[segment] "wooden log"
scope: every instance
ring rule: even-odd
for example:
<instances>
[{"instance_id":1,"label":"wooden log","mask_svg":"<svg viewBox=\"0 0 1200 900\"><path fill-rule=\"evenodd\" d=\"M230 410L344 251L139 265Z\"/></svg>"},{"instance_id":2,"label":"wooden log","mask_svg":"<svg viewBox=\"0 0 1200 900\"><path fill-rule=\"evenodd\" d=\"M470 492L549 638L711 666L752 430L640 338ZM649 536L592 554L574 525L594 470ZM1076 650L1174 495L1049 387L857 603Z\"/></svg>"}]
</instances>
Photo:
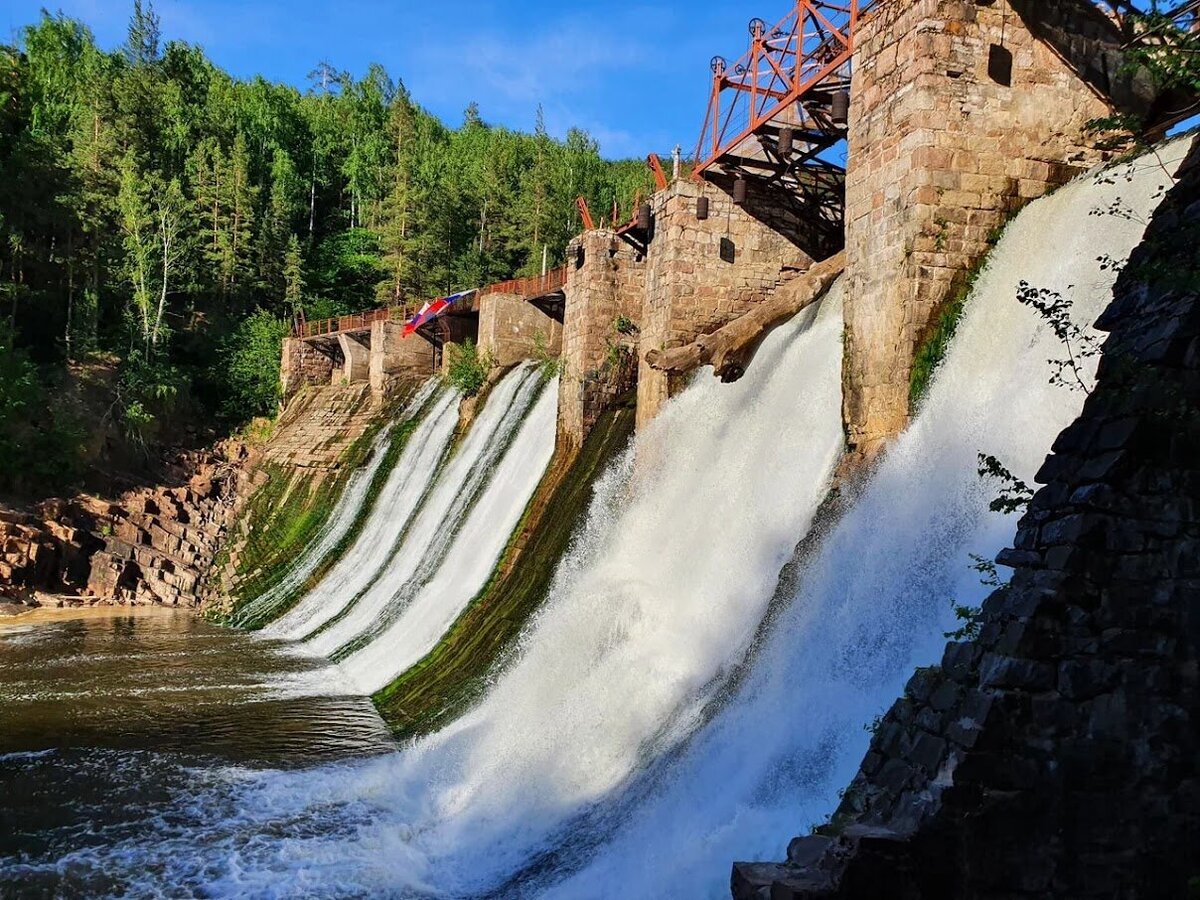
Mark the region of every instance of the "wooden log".
<instances>
[{"instance_id":1,"label":"wooden log","mask_svg":"<svg viewBox=\"0 0 1200 900\"><path fill-rule=\"evenodd\" d=\"M712 365L716 376L726 383L740 379L767 335L776 328L792 318L822 295L845 269L846 261L844 251L815 265L803 275L781 286L773 297L757 306L751 311L710 334L700 336L691 344L667 350L650 350L644 358L652 368L680 376L702 366Z\"/></svg>"}]
</instances>

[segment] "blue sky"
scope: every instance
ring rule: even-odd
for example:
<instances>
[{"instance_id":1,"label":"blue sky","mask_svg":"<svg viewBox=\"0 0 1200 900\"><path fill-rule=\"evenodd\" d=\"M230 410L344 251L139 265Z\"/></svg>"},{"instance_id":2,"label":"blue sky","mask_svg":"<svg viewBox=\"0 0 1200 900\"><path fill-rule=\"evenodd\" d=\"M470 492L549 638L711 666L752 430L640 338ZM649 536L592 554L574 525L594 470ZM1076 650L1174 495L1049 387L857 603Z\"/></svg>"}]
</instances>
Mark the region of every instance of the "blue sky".
<instances>
[{"instance_id":1,"label":"blue sky","mask_svg":"<svg viewBox=\"0 0 1200 900\"><path fill-rule=\"evenodd\" d=\"M573 124L590 131L608 157L642 156L653 150L665 155L678 142L689 155L696 142L710 83L708 61L716 53L735 59L746 47L746 24L752 13L742 4L705 0L686 3L649 0L599 4L595 2L434 0L156 0L165 36L200 44L217 63L240 78L256 75L300 85L321 58L360 75L371 61L382 62L393 76L402 78L419 102L447 121L456 124L469 101L477 101L486 120L520 129L532 129L538 103L543 105L549 130L561 136ZM37 18L43 5L86 21L103 47L111 48L123 41L132 0L3 0L0 23L6 37ZM788 11L788 0L768 0L758 13L773 20Z\"/></svg>"}]
</instances>

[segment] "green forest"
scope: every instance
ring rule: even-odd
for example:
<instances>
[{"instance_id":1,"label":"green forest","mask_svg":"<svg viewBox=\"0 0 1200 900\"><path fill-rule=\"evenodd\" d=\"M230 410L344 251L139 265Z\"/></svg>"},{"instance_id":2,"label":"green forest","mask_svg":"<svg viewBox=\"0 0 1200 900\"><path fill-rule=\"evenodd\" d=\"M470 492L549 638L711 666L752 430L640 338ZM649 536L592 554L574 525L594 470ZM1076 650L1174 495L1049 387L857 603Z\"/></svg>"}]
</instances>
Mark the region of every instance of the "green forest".
<instances>
[{"instance_id":1,"label":"green forest","mask_svg":"<svg viewBox=\"0 0 1200 900\"><path fill-rule=\"evenodd\" d=\"M454 127L426 112L398 79L375 63L359 78L321 61L305 87L232 77L209 61L201 47L165 39L151 0L134 0L126 44L111 51L100 48L85 23L47 12L0 52L0 491L26 493L72 487L98 467L143 466L163 447L199 435L208 441L276 408L279 342L297 315L315 318L434 296L540 270L545 247L553 265L581 227L574 200L582 194L594 209L627 208L651 180L642 161L605 162L590 135L574 129L561 141L547 134L538 109L532 134L489 125L473 103Z\"/></svg>"}]
</instances>

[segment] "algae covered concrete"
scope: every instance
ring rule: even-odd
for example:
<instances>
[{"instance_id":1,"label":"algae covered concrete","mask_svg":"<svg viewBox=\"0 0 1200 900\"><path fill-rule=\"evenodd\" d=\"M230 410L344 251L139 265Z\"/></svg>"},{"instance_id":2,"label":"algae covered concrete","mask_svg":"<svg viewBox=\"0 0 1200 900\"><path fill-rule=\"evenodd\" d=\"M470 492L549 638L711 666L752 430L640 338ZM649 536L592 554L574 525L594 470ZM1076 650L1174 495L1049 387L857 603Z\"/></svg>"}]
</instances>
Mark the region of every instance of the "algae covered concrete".
<instances>
[{"instance_id":1,"label":"algae covered concrete","mask_svg":"<svg viewBox=\"0 0 1200 900\"><path fill-rule=\"evenodd\" d=\"M589 509L593 483L630 441L634 425L632 397L601 414L581 449L560 445L544 478L487 585L426 657L373 697L382 715L398 735L411 736L432 732L452 720L479 697L532 615L545 602L556 567Z\"/></svg>"}]
</instances>

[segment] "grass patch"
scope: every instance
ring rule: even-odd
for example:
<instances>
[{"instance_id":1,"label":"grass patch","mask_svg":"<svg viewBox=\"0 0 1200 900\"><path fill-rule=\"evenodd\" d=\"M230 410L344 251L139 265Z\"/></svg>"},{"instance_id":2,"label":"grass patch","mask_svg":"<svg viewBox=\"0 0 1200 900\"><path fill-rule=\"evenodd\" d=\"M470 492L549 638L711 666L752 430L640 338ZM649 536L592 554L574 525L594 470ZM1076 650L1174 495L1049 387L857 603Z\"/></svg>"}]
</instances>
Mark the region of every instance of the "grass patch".
<instances>
[{"instance_id":1,"label":"grass patch","mask_svg":"<svg viewBox=\"0 0 1200 900\"><path fill-rule=\"evenodd\" d=\"M242 516L248 537L239 552L235 576L237 583L228 611L211 615L215 620L250 630L259 629L286 612L325 575L361 533L380 490L420 420L420 415L397 425L391 435L383 462L374 474L365 502L345 535L324 555L308 578L268 608L247 616L246 610L283 579L308 547L320 536L355 471L364 465L389 415L385 413L348 447L336 472L317 475L291 470L276 464L266 464L267 481L251 498ZM228 564L228 542L217 562L218 568Z\"/></svg>"},{"instance_id":2,"label":"grass patch","mask_svg":"<svg viewBox=\"0 0 1200 900\"><path fill-rule=\"evenodd\" d=\"M590 505L592 484L614 457L626 446L633 430L635 414L630 402L604 413L574 460L554 460L487 584L436 645L424 658L372 697L376 705L397 736L406 737L430 733L444 726L480 698L524 627L546 599L555 570Z\"/></svg>"},{"instance_id":3,"label":"grass patch","mask_svg":"<svg viewBox=\"0 0 1200 900\"><path fill-rule=\"evenodd\" d=\"M909 401L911 410L916 411L924 399L935 374L956 332L964 310L970 287L965 287L954 294L948 303L944 305L934 325L917 351L910 377Z\"/></svg>"}]
</instances>

